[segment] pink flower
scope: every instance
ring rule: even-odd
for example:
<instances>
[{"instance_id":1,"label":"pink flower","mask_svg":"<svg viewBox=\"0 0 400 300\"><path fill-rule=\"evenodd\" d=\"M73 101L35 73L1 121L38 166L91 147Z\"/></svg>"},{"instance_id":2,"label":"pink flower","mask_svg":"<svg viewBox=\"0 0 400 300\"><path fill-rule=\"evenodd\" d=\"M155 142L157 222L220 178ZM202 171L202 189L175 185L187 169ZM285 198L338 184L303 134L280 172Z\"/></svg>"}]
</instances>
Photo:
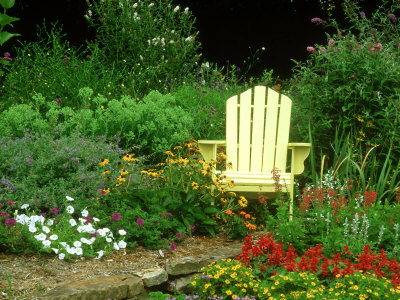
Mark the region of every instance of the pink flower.
<instances>
[{"instance_id":1,"label":"pink flower","mask_svg":"<svg viewBox=\"0 0 400 300\"><path fill-rule=\"evenodd\" d=\"M93 222L93 218L89 216L88 216L84 219L86 220L85 224L92 223Z\"/></svg>"},{"instance_id":2,"label":"pink flower","mask_svg":"<svg viewBox=\"0 0 400 300\"><path fill-rule=\"evenodd\" d=\"M6 217L10 215L6 212L1 211L0 214L2 217Z\"/></svg>"},{"instance_id":3,"label":"pink flower","mask_svg":"<svg viewBox=\"0 0 400 300\"><path fill-rule=\"evenodd\" d=\"M365 12L361 12L360 14L360 18L365 18L366 15Z\"/></svg>"},{"instance_id":4,"label":"pink flower","mask_svg":"<svg viewBox=\"0 0 400 300\"><path fill-rule=\"evenodd\" d=\"M170 214L168 211L167 216L173 216L171 212Z\"/></svg>"},{"instance_id":5,"label":"pink flower","mask_svg":"<svg viewBox=\"0 0 400 300\"><path fill-rule=\"evenodd\" d=\"M14 204L11 200L8 200L8 202L11 206L15 206L15 202Z\"/></svg>"},{"instance_id":6,"label":"pink flower","mask_svg":"<svg viewBox=\"0 0 400 300\"><path fill-rule=\"evenodd\" d=\"M329 39L328 44L329 45L335 44L334 43L335 41L333 39Z\"/></svg>"},{"instance_id":7,"label":"pink flower","mask_svg":"<svg viewBox=\"0 0 400 300\"><path fill-rule=\"evenodd\" d=\"M178 239L182 238L182 234L178 232L176 234L176 238L178 238Z\"/></svg>"},{"instance_id":8,"label":"pink flower","mask_svg":"<svg viewBox=\"0 0 400 300\"><path fill-rule=\"evenodd\" d=\"M161 213L161 217L163 218L167 218L166 217L165 215Z\"/></svg>"},{"instance_id":9,"label":"pink flower","mask_svg":"<svg viewBox=\"0 0 400 300\"><path fill-rule=\"evenodd\" d=\"M112 219L115 221L118 221L121 217L120 213L115 213L112 215Z\"/></svg>"},{"instance_id":10,"label":"pink flower","mask_svg":"<svg viewBox=\"0 0 400 300\"><path fill-rule=\"evenodd\" d=\"M193 231L195 231L196 226L194 225L190 225L190 229Z\"/></svg>"},{"instance_id":11,"label":"pink flower","mask_svg":"<svg viewBox=\"0 0 400 300\"><path fill-rule=\"evenodd\" d=\"M321 19L322 18L314 17L316 18L312 18L311 21L311 22L316 24L317 23L323 23L323 24L327 22Z\"/></svg>"},{"instance_id":12,"label":"pink flower","mask_svg":"<svg viewBox=\"0 0 400 300\"><path fill-rule=\"evenodd\" d=\"M10 219L6 219L4 224L6 225L4 226L11 226L15 224L16 222L17 221L13 218L8 218Z\"/></svg>"},{"instance_id":13,"label":"pink flower","mask_svg":"<svg viewBox=\"0 0 400 300\"><path fill-rule=\"evenodd\" d=\"M325 52L327 49L325 47L321 47L321 50Z\"/></svg>"},{"instance_id":14,"label":"pink flower","mask_svg":"<svg viewBox=\"0 0 400 300\"><path fill-rule=\"evenodd\" d=\"M139 217L136 221L139 226L142 226L144 224L144 220L140 218Z\"/></svg>"},{"instance_id":15,"label":"pink flower","mask_svg":"<svg viewBox=\"0 0 400 300\"><path fill-rule=\"evenodd\" d=\"M45 215L46 217L46 213L45 212L40 214L40 215L44 217Z\"/></svg>"},{"instance_id":16,"label":"pink flower","mask_svg":"<svg viewBox=\"0 0 400 300\"><path fill-rule=\"evenodd\" d=\"M315 51L315 48L311 46L308 46L307 49L307 51L312 53L313 52Z\"/></svg>"},{"instance_id":17,"label":"pink flower","mask_svg":"<svg viewBox=\"0 0 400 300\"><path fill-rule=\"evenodd\" d=\"M57 214L58 213L58 209L57 208L53 208L50 212L52 214Z\"/></svg>"},{"instance_id":18,"label":"pink flower","mask_svg":"<svg viewBox=\"0 0 400 300\"><path fill-rule=\"evenodd\" d=\"M171 251L172 249L172 251L176 250L176 245L174 243L170 243L170 247L169 247Z\"/></svg>"},{"instance_id":19,"label":"pink flower","mask_svg":"<svg viewBox=\"0 0 400 300\"><path fill-rule=\"evenodd\" d=\"M397 23L397 19L395 15L393 14L388 14L388 16L395 25Z\"/></svg>"}]
</instances>

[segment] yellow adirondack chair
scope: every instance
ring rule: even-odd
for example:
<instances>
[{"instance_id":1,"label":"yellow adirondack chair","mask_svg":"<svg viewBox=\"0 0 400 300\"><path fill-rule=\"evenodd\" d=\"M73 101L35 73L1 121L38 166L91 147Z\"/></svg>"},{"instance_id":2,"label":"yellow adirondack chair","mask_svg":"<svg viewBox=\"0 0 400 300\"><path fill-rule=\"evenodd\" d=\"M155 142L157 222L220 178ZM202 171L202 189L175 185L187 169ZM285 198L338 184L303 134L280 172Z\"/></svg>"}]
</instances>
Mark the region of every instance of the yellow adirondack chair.
<instances>
[{"instance_id":1,"label":"yellow adirondack chair","mask_svg":"<svg viewBox=\"0 0 400 300\"><path fill-rule=\"evenodd\" d=\"M276 192L272 169L280 173L279 182L282 186L282 191L290 193L290 216L293 210L294 175L304 172L304 160L309 156L311 143L288 143L292 101L286 96L263 86L255 86L254 91L250 89L239 95L229 98L226 103L226 140L198 140L199 147L205 161L216 160L218 144L226 146L227 161L233 166L222 173L235 182L233 187L226 186L227 191L254 193L261 192L272 193ZM288 150L291 150L291 167L287 172L287 160Z\"/></svg>"}]
</instances>

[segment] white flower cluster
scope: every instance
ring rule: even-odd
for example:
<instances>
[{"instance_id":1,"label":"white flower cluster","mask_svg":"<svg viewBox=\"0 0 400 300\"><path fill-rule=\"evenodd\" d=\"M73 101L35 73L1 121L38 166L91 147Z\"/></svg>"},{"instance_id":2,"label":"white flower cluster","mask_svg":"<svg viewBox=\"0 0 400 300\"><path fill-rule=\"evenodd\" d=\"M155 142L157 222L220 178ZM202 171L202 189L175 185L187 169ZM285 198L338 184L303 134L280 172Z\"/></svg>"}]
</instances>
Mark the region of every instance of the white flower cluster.
<instances>
[{"instance_id":1,"label":"white flower cluster","mask_svg":"<svg viewBox=\"0 0 400 300\"><path fill-rule=\"evenodd\" d=\"M51 227L55 222L51 219L46 220L45 217L36 215L28 216L24 214L19 214L16 210L16 223L27 226L31 233L41 232L33 236L36 240L42 242L44 248L49 248L53 246L52 250L58 255L59 259L64 259L66 254L73 255L82 256L85 245L90 246L86 248L91 248L91 245L97 240L95 236L99 236L104 239L109 244L113 243L112 247L115 250L126 248L126 242L122 239L118 241L115 241L115 237L109 228L105 228L97 229L93 227L92 223L87 223L86 217L90 214L85 208L84 210L80 211L83 218L78 219L80 226L74 218L69 219L69 224L73 227L77 226L76 231L81 235L86 233L88 238L84 237L84 236L75 241L71 245L63 241L58 241L59 237L56 233L51 234ZM70 204L66 209L67 214L73 214L75 210ZM121 229L117 232L121 237L126 235L126 231ZM97 259L100 259L104 254L105 251L101 250L97 252L98 254ZM23 204L20 209L26 209L30 206L27 204ZM66 197L68 201L73 201L74 199L68 196ZM93 222L99 222L98 218L93 217Z\"/></svg>"}]
</instances>

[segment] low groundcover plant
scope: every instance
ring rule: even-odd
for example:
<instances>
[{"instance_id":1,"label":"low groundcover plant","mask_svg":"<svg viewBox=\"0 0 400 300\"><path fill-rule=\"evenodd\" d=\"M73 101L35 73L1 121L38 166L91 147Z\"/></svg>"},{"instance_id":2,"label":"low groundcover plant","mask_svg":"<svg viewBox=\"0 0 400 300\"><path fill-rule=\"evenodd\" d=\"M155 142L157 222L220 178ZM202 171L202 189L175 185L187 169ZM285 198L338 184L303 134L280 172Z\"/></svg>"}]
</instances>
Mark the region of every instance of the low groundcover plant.
<instances>
[{"instance_id":1,"label":"low groundcover plant","mask_svg":"<svg viewBox=\"0 0 400 300\"><path fill-rule=\"evenodd\" d=\"M95 217L90 216L88 210L84 209L78 215L71 204L67 205L65 212L59 213L56 208L50 211L48 218L45 213L38 215L30 213L29 204L23 204L20 209L25 210L26 214L20 214L15 209L14 218L3 219L5 234L5 243L9 245L13 248L19 246L23 243L27 243L32 247L24 247L40 253L54 253L58 255L59 259L66 259L83 256L90 257L94 257L98 259L114 250L124 249L127 245L124 239L126 232L124 229L119 229L116 235L108 228L95 228L94 224L98 223L100 220ZM67 195L66 199L70 202L75 200Z\"/></svg>"}]
</instances>

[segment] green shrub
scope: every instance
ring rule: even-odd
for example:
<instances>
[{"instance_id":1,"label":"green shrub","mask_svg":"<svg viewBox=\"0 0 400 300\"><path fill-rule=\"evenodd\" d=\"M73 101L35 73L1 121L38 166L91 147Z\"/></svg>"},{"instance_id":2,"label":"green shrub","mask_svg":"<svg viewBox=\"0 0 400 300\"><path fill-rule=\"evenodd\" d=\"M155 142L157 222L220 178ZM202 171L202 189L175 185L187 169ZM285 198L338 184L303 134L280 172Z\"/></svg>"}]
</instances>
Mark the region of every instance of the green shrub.
<instances>
[{"instance_id":1,"label":"green shrub","mask_svg":"<svg viewBox=\"0 0 400 300\"><path fill-rule=\"evenodd\" d=\"M393 143L392 157L398 156L399 152L398 142L400 137L399 125L400 117L399 103L400 91L398 87L400 67L398 63L400 53L397 41L394 37L400 28L398 23L391 20L389 15L399 11L400 5L395 1L389 10L383 6L374 13L372 17L361 14L361 9L350 0L346 0L344 6L346 17L351 24L348 30L340 29L334 20L330 24L337 30L337 34L329 35L327 44L306 48L310 53L309 59L303 63L298 63L294 70L294 76L287 90L294 100L293 113L293 124L292 129L294 136L306 138L308 130L308 125L311 124L313 142L317 149L330 156L331 151L329 144L333 139L333 131L338 127L350 135L350 143L361 154L367 153L370 148L379 145L379 150L386 154ZM322 20L314 20L314 22L324 24Z\"/></svg>"},{"instance_id":2,"label":"green shrub","mask_svg":"<svg viewBox=\"0 0 400 300\"><path fill-rule=\"evenodd\" d=\"M17 205L30 204L32 208L47 211L55 207L59 209L63 208L65 196L70 196L76 199L78 204L84 207L90 199L97 195L97 190L102 188L102 175L97 172L100 160L105 157L118 158L124 151L112 144L106 143L104 137L88 139L83 137L78 133L74 134L69 137L61 137L56 133L31 133L27 130L22 138L3 137L0 141L0 174L6 184L2 184L0 195L3 201L8 200L14 201Z\"/></svg>"},{"instance_id":3,"label":"green shrub","mask_svg":"<svg viewBox=\"0 0 400 300\"><path fill-rule=\"evenodd\" d=\"M135 88L134 97L140 97L155 89L161 90L165 85L183 81L184 77L195 65L201 56L197 52L200 46L197 39L198 33L194 31L195 20L189 8L184 9L173 5L172 1L154 0L156 1L145 0L135 2L131 0L111 0L107 1L90 1L86 17L90 25L96 29L96 38L103 53L104 64L109 65L116 64L117 69L126 69L129 77L129 84Z\"/></svg>"}]
</instances>

